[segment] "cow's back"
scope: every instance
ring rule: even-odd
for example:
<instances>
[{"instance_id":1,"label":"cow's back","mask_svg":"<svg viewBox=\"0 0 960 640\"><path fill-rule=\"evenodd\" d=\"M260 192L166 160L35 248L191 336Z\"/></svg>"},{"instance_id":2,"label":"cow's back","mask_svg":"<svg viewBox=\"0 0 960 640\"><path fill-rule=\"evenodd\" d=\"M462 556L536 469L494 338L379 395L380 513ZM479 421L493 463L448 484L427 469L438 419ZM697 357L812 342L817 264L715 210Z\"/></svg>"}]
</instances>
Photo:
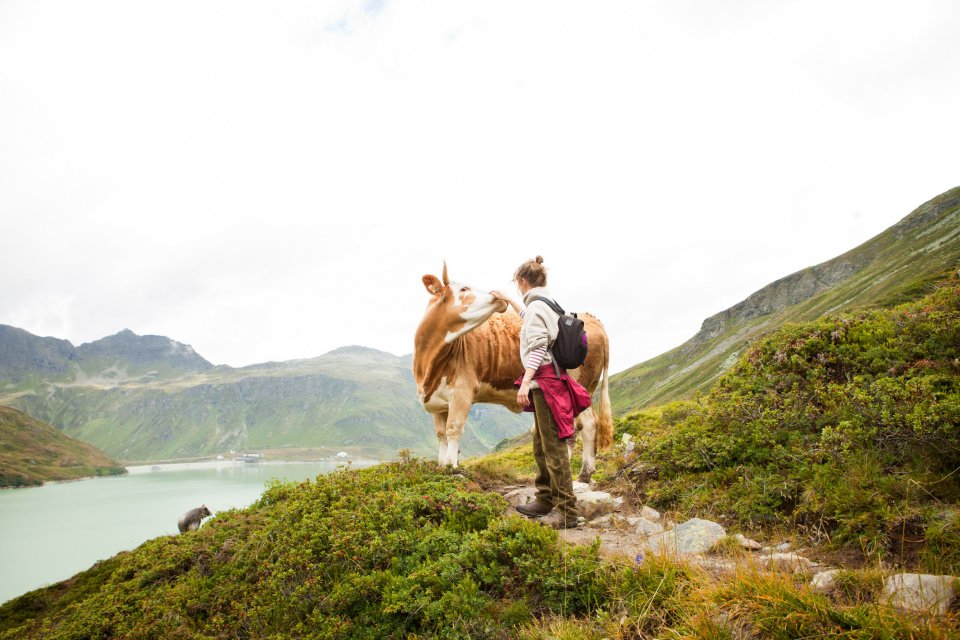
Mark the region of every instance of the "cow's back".
<instances>
[{"instance_id":1,"label":"cow's back","mask_svg":"<svg viewBox=\"0 0 960 640\"><path fill-rule=\"evenodd\" d=\"M593 395L600 382L601 375L609 360L609 341L604 327L600 320L588 313L578 313L578 317L584 321L584 328L587 334L588 342L588 351L585 361L579 368L569 371L570 375L575 379Z\"/></svg>"}]
</instances>

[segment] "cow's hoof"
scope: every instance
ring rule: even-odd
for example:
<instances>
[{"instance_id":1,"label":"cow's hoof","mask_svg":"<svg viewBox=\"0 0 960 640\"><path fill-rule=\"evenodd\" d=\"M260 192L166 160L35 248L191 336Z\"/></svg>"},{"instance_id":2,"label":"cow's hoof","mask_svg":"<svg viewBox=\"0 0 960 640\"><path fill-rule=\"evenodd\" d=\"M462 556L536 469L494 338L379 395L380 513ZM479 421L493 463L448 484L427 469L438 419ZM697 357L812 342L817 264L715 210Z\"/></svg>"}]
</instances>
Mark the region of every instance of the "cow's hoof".
<instances>
[{"instance_id":1,"label":"cow's hoof","mask_svg":"<svg viewBox=\"0 0 960 640\"><path fill-rule=\"evenodd\" d=\"M583 483L590 484L591 480L592 473L582 472L578 476L578 481Z\"/></svg>"}]
</instances>

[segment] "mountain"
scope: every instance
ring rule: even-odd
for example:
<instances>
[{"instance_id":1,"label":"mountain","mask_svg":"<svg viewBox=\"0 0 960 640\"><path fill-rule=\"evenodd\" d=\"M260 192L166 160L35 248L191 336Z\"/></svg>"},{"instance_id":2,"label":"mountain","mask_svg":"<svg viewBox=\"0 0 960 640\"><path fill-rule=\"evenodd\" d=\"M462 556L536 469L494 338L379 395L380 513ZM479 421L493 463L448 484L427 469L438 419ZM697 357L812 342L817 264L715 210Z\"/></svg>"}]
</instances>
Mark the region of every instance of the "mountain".
<instances>
[{"instance_id":1,"label":"mountain","mask_svg":"<svg viewBox=\"0 0 960 640\"><path fill-rule=\"evenodd\" d=\"M865 307L887 307L917 298L928 292L932 283L957 269L960 264L960 190L958 186L921 206L895 225L859 246L827 262L799 271L766 286L732 307L704 320L700 331L688 341L668 352L612 376L610 393L614 411L619 415L644 407L691 397L697 392L709 389L722 373L731 367L752 340L787 323L813 320L825 314Z\"/></svg>"},{"instance_id":2,"label":"mountain","mask_svg":"<svg viewBox=\"0 0 960 640\"><path fill-rule=\"evenodd\" d=\"M124 461L153 461L205 456L233 450L258 450L297 447L345 449L357 454L379 457L392 456L405 447L424 455L434 455L436 447L432 418L419 406L409 358L356 346L340 348L317 358L259 364L241 368L212 365L188 346L162 336L138 336L129 330L77 347L64 340L41 338L14 327L0 326L0 403L14 406ZM528 419L489 405L476 405L471 412L463 444L465 456L488 451L502 439L527 429Z\"/></svg>"},{"instance_id":3,"label":"mountain","mask_svg":"<svg viewBox=\"0 0 960 640\"><path fill-rule=\"evenodd\" d=\"M48 337L39 337L15 327L0 324L0 381L16 384L31 380L77 381L92 377L105 379L126 380L137 377L163 378L212 369L213 365L200 356L189 346L161 336L139 336L127 329L111 336L75 347L69 341Z\"/></svg>"},{"instance_id":4,"label":"mountain","mask_svg":"<svg viewBox=\"0 0 960 640\"><path fill-rule=\"evenodd\" d=\"M10 407L0 406L0 487L13 487L39 485L46 481L67 480L100 475L115 475L125 473L125 469L92 446L68 437L53 427Z\"/></svg>"}]
</instances>

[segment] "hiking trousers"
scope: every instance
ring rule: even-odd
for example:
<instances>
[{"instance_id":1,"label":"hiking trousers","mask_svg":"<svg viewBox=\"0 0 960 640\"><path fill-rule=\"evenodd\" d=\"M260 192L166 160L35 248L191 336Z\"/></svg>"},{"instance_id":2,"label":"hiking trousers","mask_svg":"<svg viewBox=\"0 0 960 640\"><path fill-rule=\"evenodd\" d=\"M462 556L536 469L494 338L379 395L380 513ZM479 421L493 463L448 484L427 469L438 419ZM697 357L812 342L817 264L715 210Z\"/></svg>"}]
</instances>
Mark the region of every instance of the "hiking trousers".
<instances>
[{"instance_id":1,"label":"hiking trousers","mask_svg":"<svg viewBox=\"0 0 960 640\"><path fill-rule=\"evenodd\" d=\"M578 517L577 504L573 489L568 447L565 441L559 438L557 426L541 389L533 388L530 393L534 405L535 427L533 438L533 452L537 465L538 471L535 481L538 498L550 504L568 519Z\"/></svg>"}]
</instances>

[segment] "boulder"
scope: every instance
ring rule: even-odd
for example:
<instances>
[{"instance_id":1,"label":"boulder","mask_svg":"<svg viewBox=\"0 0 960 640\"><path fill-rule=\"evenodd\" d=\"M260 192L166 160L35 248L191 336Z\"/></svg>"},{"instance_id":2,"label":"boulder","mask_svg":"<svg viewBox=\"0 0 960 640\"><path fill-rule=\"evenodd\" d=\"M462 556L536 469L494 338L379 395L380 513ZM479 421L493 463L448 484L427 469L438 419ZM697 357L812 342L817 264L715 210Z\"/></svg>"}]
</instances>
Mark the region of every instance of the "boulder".
<instances>
[{"instance_id":1,"label":"boulder","mask_svg":"<svg viewBox=\"0 0 960 640\"><path fill-rule=\"evenodd\" d=\"M798 573L809 573L813 566L812 562L796 553L772 553L772 554L760 556L759 560L762 566L771 571L776 571Z\"/></svg>"},{"instance_id":2,"label":"boulder","mask_svg":"<svg viewBox=\"0 0 960 640\"><path fill-rule=\"evenodd\" d=\"M776 545L775 550L778 552L784 553L790 551L792 547L791 543L785 542L780 544Z\"/></svg>"},{"instance_id":3,"label":"boulder","mask_svg":"<svg viewBox=\"0 0 960 640\"><path fill-rule=\"evenodd\" d=\"M697 518L694 518L676 526L672 529L651 536L646 542L647 548L653 553L662 553L687 555L705 553L715 545L717 541L727 535L722 526L714 522Z\"/></svg>"},{"instance_id":4,"label":"boulder","mask_svg":"<svg viewBox=\"0 0 960 640\"><path fill-rule=\"evenodd\" d=\"M578 507L582 516L587 520L591 520L616 510L622 504L623 500L621 497L613 497L610 493L599 491L587 491L576 495Z\"/></svg>"},{"instance_id":5,"label":"boulder","mask_svg":"<svg viewBox=\"0 0 960 640\"><path fill-rule=\"evenodd\" d=\"M915 574L900 573L889 577L885 582L884 593L890 605L905 610L918 612L933 613L941 615L947 613L958 594L958 577L943 575Z\"/></svg>"},{"instance_id":6,"label":"boulder","mask_svg":"<svg viewBox=\"0 0 960 640\"><path fill-rule=\"evenodd\" d=\"M816 593L823 594L827 594L833 590L836 578L840 570L830 570L820 572L814 575L809 585L811 590Z\"/></svg>"},{"instance_id":7,"label":"boulder","mask_svg":"<svg viewBox=\"0 0 960 640\"><path fill-rule=\"evenodd\" d=\"M573 481L573 490L575 495L577 495L588 492L592 491L590 484L578 481Z\"/></svg>"}]
</instances>

